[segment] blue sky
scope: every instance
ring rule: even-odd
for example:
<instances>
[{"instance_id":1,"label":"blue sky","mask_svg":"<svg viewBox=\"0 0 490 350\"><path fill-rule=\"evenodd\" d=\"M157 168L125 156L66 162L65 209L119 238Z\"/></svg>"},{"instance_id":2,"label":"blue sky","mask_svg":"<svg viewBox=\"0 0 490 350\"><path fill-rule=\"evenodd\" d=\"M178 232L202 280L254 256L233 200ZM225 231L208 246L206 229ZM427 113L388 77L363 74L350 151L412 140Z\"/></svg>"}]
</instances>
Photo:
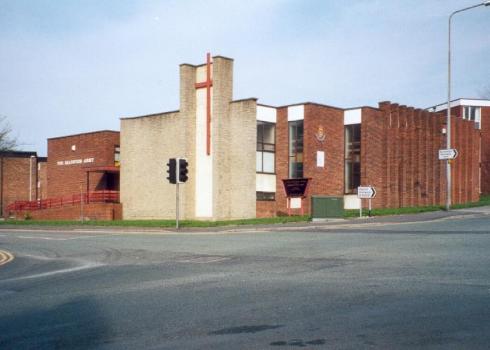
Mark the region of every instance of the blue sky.
<instances>
[{"instance_id":1,"label":"blue sky","mask_svg":"<svg viewBox=\"0 0 490 350\"><path fill-rule=\"evenodd\" d=\"M0 115L7 116L24 150L33 150L46 156L46 138L103 129L119 130L119 118L178 109L178 65L183 62L196 64L204 62L206 52L235 58L234 98L258 97L260 103L279 105L310 101L342 107L369 105L376 106L379 101L388 100L418 107L425 107L445 101L447 78L447 18L451 11L480 2L476 0L407 0L295 1L264 0L233 1L57 0L0 0ZM490 83L490 7L482 7L457 15L453 27L453 97L480 97L481 90Z\"/></svg>"}]
</instances>

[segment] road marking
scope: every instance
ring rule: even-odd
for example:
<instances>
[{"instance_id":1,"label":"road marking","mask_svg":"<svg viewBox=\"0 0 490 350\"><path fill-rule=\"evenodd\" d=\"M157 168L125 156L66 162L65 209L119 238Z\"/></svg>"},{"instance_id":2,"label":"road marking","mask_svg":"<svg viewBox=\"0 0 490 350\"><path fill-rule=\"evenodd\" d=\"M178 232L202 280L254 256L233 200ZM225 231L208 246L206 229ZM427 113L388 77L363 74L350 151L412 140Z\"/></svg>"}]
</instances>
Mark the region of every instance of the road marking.
<instances>
[{"instance_id":1,"label":"road marking","mask_svg":"<svg viewBox=\"0 0 490 350\"><path fill-rule=\"evenodd\" d=\"M46 277L62 274L70 273L84 270L96 268L104 265L105 264L88 262L83 264L79 266L68 268L57 270L34 274L32 275L17 277L9 279L2 281L13 281L31 279Z\"/></svg>"},{"instance_id":2,"label":"road marking","mask_svg":"<svg viewBox=\"0 0 490 350\"><path fill-rule=\"evenodd\" d=\"M6 251L0 250L0 266L4 265L14 260L14 255Z\"/></svg>"}]
</instances>

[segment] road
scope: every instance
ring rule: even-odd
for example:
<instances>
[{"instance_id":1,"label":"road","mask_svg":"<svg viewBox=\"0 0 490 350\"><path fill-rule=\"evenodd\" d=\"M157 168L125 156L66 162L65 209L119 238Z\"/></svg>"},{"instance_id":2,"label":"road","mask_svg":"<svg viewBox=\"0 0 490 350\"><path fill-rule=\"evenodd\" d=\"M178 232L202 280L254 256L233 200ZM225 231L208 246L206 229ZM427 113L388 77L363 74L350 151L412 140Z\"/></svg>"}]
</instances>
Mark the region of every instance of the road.
<instances>
[{"instance_id":1,"label":"road","mask_svg":"<svg viewBox=\"0 0 490 350\"><path fill-rule=\"evenodd\" d=\"M488 349L490 341L490 208L467 210L464 215L419 222L381 222L325 225L251 230L243 229L232 232L131 232L104 230L0 230L0 248L6 262L0 266L0 349L374 349Z\"/></svg>"}]
</instances>

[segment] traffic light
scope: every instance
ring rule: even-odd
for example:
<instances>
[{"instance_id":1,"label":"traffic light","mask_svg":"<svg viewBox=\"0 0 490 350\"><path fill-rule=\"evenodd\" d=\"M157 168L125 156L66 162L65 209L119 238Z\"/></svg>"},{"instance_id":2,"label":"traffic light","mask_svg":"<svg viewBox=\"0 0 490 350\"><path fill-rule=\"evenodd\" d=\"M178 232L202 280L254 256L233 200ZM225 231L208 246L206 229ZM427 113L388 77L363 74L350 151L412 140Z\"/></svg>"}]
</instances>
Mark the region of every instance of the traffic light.
<instances>
[{"instance_id":1,"label":"traffic light","mask_svg":"<svg viewBox=\"0 0 490 350\"><path fill-rule=\"evenodd\" d=\"M168 169L167 170L168 175L167 180L172 184L176 184L177 182L177 161L175 158L171 158L167 164Z\"/></svg>"},{"instance_id":2,"label":"traffic light","mask_svg":"<svg viewBox=\"0 0 490 350\"><path fill-rule=\"evenodd\" d=\"M188 179L188 164L187 160L183 158L179 158L178 161L178 182L181 183L185 183Z\"/></svg>"}]
</instances>

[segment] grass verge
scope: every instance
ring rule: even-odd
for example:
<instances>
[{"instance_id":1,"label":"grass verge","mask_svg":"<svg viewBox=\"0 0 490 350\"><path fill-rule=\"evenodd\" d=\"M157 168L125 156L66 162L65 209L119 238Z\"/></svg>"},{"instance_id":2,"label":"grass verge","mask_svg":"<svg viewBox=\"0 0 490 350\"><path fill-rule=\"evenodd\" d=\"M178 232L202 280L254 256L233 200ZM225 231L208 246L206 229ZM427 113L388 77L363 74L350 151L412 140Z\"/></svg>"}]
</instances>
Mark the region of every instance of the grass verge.
<instances>
[{"instance_id":1,"label":"grass verge","mask_svg":"<svg viewBox=\"0 0 490 350\"><path fill-rule=\"evenodd\" d=\"M409 207L397 208L375 209L371 210L371 215L374 216L399 215L406 214L415 214L425 212L444 210L446 206L424 206L422 207ZM483 206L490 205L490 194L485 196L481 196L479 202L472 202L461 204L456 204L451 207L453 209L459 209L477 207ZM359 217L359 210L344 210L344 218ZM367 210L363 208L363 215L367 215Z\"/></svg>"},{"instance_id":2,"label":"grass verge","mask_svg":"<svg viewBox=\"0 0 490 350\"><path fill-rule=\"evenodd\" d=\"M6 220L0 222L0 225L17 225L50 226L105 226L128 227L168 228L174 228L176 224L175 220L126 220L104 221L98 221L92 220L83 222L79 221L49 220ZM185 220L179 221L180 227L199 227L203 228L208 227L246 225L279 224L294 222L305 222L310 220L310 216L283 216L285 217L263 218L241 219L237 220L215 221Z\"/></svg>"}]
</instances>

